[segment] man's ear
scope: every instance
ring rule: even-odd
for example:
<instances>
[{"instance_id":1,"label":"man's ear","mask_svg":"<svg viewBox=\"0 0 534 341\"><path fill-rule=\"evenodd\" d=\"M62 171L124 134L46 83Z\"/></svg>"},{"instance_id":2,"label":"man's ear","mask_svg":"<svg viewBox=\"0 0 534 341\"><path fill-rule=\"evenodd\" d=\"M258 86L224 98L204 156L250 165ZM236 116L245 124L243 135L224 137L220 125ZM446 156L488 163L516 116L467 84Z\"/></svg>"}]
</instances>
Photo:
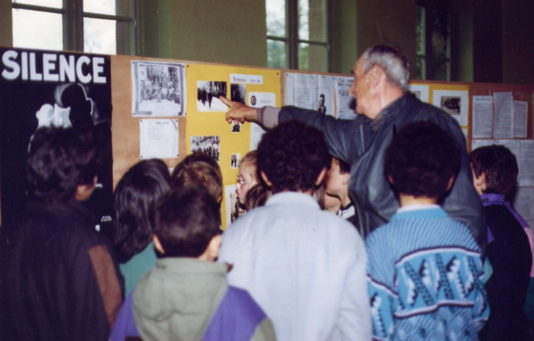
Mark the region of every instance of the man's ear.
<instances>
[{"instance_id":1,"label":"man's ear","mask_svg":"<svg viewBox=\"0 0 534 341\"><path fill-rule=\"evenodd\" d=\"M381 84L381 80L385 80L386 76L384 71L380 66L376 65L374 65L369 72L369 77L371 81L371 85L372 87L376 87Z\"/></svg>"},{"instance_id":2,"label":"man's ear","mask_svg":"<svg viewBox=\"0 0 534 341\"><path fill-rule=\"evenodd\" d=\"M388 175L387 178L389 182L389 183L394 184L393 177L390 175Z\"/></svg>"},{"instance_id":3,"label":"man's ear","mask_svg":"<svg viewBox=\"0 0 534 341\"><path fill-rule=\"evenodd\" d=\"M260 173L262 178L266 184L270 187L272 187L272 183L271 183L266 175L262 170Z\"/></svg>"},{"instance_id":4,"label":"man's ear","mask_svg":"<svg viewBox=\"0 0 534 341\"><path fill-rule=\"evenodd\" d=\"M153 237L154 246L156 250L162 254L165 254L165 251L162 246L157 236L155 234Z\"/></svg>"},{"instance_id":5,"label":"man's ear","mask_svg":"<svg viewBox=\"0 0 534 341\"><path fill-rule=\"evenodd\" d=\"M327 173L327 169L325 166L321 171L316 180L315 185L318 186L322 183Z\"/></svg>"},{"instance_id":6,"label":"man's ear","mask_svg":"<svg viewBox=\"0 0 534 341\"><path fill-rule=\"evenodd\" d=\"M343 185L347 185L347 187L350 180L350 173L348 172L343 174L342 173L343 179Z\"/></svg>"},{"instance_id":7,"label":"man's ear","mask_svg":"<svg viewBox=\"0 0 534 341\"><path fill-rule=\"evenodd\" d=\"M86 201L90 198L95 188L97 181L97 176L95 176L92 183L84 184L77 185L76 191L75 194L74 199L81 202Z\"/></svg>"}]
</instances>

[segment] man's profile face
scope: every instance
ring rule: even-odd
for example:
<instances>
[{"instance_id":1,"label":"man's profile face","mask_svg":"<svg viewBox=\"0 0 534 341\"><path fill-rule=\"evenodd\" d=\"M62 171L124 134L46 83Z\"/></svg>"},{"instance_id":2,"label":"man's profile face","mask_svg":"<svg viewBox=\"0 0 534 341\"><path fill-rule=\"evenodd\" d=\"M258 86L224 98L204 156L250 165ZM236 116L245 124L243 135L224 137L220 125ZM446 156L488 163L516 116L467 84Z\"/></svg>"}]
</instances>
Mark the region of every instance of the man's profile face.
<instances>
[{"instance_id":1,"label":"man's profile face","mask_svg":"<svg viewBox=\"0 0 534 341\"><path fill-rule=\"evenodd\" d=\"M364 72L362 64L362 59L360 58L355 64L352 73L354 75L354 79L349 92L355 98L356 102L356 106L355 110L357 114L366 114L366 109L370 100L369 87L367 76Z\"/></svg>"}]
</instances>

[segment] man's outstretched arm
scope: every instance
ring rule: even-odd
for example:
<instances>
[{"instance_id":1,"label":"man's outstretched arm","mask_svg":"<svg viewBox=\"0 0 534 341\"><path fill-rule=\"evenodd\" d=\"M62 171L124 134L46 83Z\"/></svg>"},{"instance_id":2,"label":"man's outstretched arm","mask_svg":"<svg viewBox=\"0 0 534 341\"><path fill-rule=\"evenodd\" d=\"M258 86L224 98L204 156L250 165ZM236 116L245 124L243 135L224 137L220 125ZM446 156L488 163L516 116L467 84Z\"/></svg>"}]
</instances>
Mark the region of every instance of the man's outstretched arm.
<instances>
[{"instance_id":1,"label":"man's outstretched arm","mask_svg":"<svg viewBox=\"0 0 534 341\"><path fill-rule=\"evenodd\" d=\"M278 115L281 109L272 107L254 108L245 105L239 102L235 102L221 96L219 99L230 108L226 115L226 120L230 123L233 121L238 121L242 123L246 121L259 123L267 128L272 128L278 124Z\"/></svg>"}]
</instances>

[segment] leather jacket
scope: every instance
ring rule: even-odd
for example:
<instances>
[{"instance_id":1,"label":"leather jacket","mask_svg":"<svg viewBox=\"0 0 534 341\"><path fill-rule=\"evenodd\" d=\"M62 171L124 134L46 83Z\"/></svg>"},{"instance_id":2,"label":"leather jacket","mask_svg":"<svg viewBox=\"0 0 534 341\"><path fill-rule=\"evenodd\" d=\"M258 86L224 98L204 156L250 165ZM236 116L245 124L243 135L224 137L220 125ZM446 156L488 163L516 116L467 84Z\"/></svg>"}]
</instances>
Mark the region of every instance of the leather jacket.
<instances>
[{"instance_id":1,"label":"leather jacket","mask_svg":"<svg viewBox=\"0 0 534 341\"><path fill-rule=\"evenodd\" d=\"M485 217L480 200L472 184L472 177L466 145L466 140L457 121L439 108L422 102L412 94L406 94L385 107L374 121L360 114L354 120L343 120L324 115L319 112L292 107L283 107L278 116L279 123L293 119L297 119L321 129L324 133L332 155L351 165L351 174L349 184L349 192L356 209L358 229L364 238L372 231L381 225L387 223L399 207L399 203L384 173L384 159L385 151L394 133L407 123L426 120L436 123L452 135L461 151L461 166L449 195L445 199L442 204L444 209L452 218L466 224L484 253L486 242L487 244Z\"/></svg>"}]
</instances>

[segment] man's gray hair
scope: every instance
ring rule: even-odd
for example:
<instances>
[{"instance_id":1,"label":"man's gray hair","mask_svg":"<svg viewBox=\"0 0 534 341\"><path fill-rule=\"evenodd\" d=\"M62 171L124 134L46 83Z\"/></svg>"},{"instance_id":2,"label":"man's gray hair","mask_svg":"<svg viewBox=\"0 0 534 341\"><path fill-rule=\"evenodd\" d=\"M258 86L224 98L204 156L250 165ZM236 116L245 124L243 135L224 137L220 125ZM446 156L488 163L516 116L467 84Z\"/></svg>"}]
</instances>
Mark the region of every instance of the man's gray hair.
<instances>
[{"instance_id":1,"label":"man's gray hair","mask_svg":"<svg viewBox=\"0 0 534 341\"><path fill-rule=\"evenodd\" d=\"M377 45L370 48L365 51L362 56L362 66L365 73L369 72L373 66L378 65L383 69L387 76L387 80L391 83L400 87L404 92L408 92L409 70L409 64L405 56L402 52L399 47L391 45Z\"/></svg>"}]
</instances>

